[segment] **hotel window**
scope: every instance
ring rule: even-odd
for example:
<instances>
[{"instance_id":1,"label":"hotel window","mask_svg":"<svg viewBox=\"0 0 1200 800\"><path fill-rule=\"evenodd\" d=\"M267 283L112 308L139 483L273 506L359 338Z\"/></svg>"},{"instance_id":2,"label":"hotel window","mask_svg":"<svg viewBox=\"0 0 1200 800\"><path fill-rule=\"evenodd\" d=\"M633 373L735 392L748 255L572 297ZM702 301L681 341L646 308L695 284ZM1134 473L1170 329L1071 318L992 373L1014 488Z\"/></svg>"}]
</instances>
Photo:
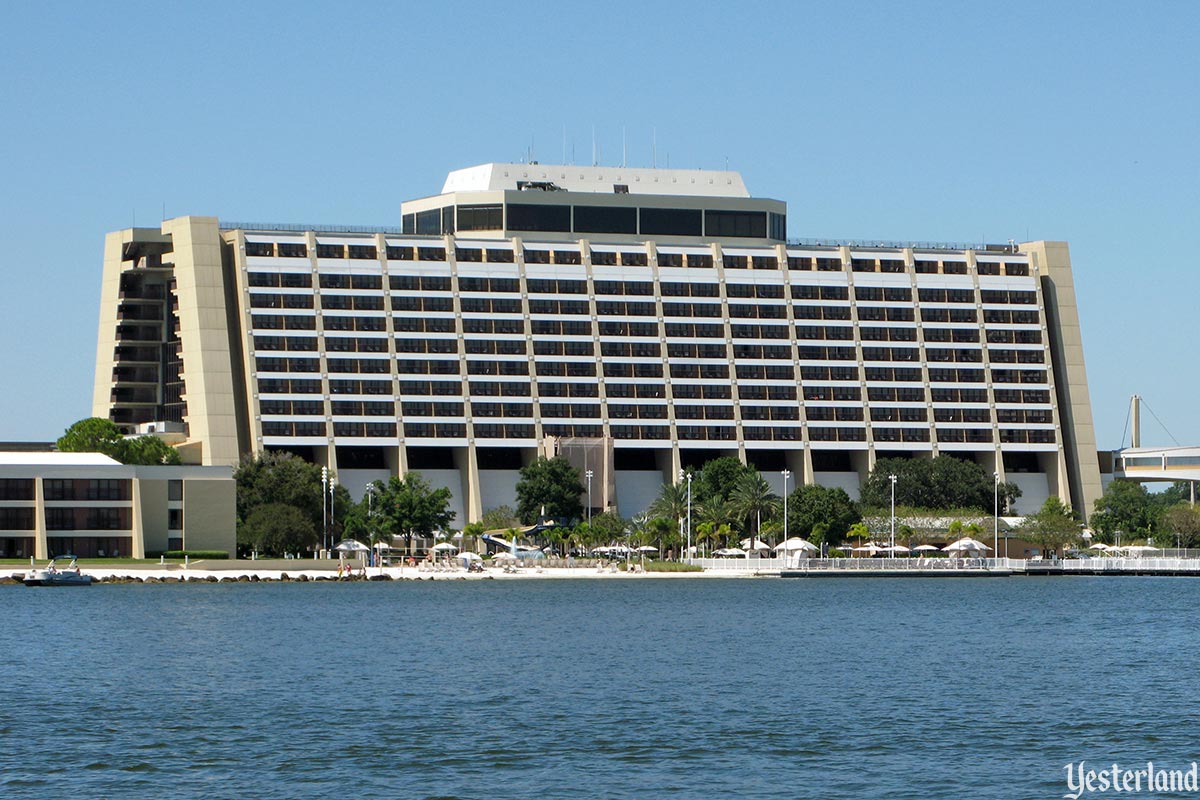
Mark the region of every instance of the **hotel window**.
<instances>
[{"instance_id":1,"label":"hotel window","mask_svg":"<svg viewBox=\"0 0 1200 800\"><path fill-rule=\"evenodd\" d=\"M711 237L767 238L767 218L765 212L750 212L710 210L704 212L705 235Z\"/></svg>"},{"instance_id":2,"label":"hotel window","mask_svg":"<svg viewBox=\"0 0 1200 800\"><path fill-rule=\"evenodd\" d=\"M595 206L574 206L574 231L581 233L592 233L633 234L637 232L637 209L624 207L614 208ZM594 252L593 263L601 263L596 261Z\"/></svg>"},{"instance_id":3,"label":"hotel window","mask_svg":"<svg viewBox=\"0 0 1200 800\"><path fill-rule=\"evenodd\" d=\"M168 480L168 501L183 501L183 480Z\"/></svg>"},{"instance_id":4,"label":"hotel window","mask_svg":"<svg viewBox=\"0 0 1200 800\"><path fill-rule=\"evenodd\" d=\"M307 245L302 243L280 243L278 246L278 256L286 258L305 258L308 256L307 249Z\"/></svg>"},{"instance_id":5,"label":"hotel window","mask_svg":"<svg viewBox=\"0 0 1200 800\"><path fill-rule=\"evenodd\" d=\"M457 226L459 231L492 230L499 230L503 228L502 209L501 205L461 205L457 207Z\"/></svg>"},{"instance_id":6,"label":"hotel window","mask_svg":"<svg viewBox=\"0 0 1200 800\"><path fill-rule=\"evenodd\" d=\"M521 204L509 204L507 208L507 229L515 231L567 232L571 230L570 222L571 212L570 206Z\"/></svg>"},{"instance_id":7,"label":"hotel window","mask_svg":"<svg viewBox=\"0 0 1200 800\"><path fill-rule=\"evenodd\" d=\"M640 216L640 233L644 235L668 235L699 236L703 235L701 210L675 209L641 208L639 212Z\"/></svg>"},{"instance_id":8,"label":"hotel window","mask_svg":"<svg viewBox=\"0 0 1200 800\"><path fill-rule=\"evenodd\" d=\"M183 529L183 509L168 509L168 530L177 531Z\"/></svg>"}]
</instances>

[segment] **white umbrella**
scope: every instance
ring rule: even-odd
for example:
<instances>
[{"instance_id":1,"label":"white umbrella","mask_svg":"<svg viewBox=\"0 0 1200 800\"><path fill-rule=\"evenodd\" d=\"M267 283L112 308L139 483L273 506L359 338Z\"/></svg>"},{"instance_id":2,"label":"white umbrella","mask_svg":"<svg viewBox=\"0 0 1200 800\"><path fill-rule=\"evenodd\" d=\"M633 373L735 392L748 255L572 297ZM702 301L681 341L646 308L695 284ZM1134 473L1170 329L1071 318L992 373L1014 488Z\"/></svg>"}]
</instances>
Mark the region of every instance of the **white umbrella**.
<instances>
[{"instance_id":1,"label":"white umbrella","mask_svg":"<svg viewBox=\"0 0 1200 800\"><path fill-rule=\"evenodd\" d=\"M382 542L377 542L373 545L373 549L379 551L392 549L389 543L380 541Z\"/></svg>"},{"instance_id":2,"label":"white umbrella","mask_svg":"<svg viewBox=\"0 0 1200 800\"><path fill-rule=\"evenodd\" d=\"M857 547L851 548L852 552L868 552L872 554L878 552L882 552L883 548L874 543L869 543Z\"/></svg>"},{"instance_id":3,"label":"white umbrella","mask_svg":"<svg viewBox=\"0 0 1200 800\"><path fill-rule=\"evenodd\" d=\"M333 549L340 552L370 552L370 548L359 542L351 539L347 539L338 543Z\"/></svg>"},{"instance_id":4,"label":"white umbrella","mask_svg":"<svg viewBox=\"0 0 1200 800\"><path fill-rule=\"evenodd\" d=\"M770 546L758 539L755 539L752 543L750 538L742 539L740 543L741 548L747 550L764 551L771 550Z\"/></svg>"},{"instance_id":5,"label":"white umbrella","mask_svg":"<svg viewBox=\"0 0 1200 800\"><path fill-rule=\"evenodd\" d=\"M942 548L943 551L987 551L993 549L983 543L969 537L964 537Z\"/></svg>"},{"instance_id":6,"label":"white umbrella","mask_svg":"<svg viewBox=\"0 0 1200 800\"><path fill-rule=\"evenodd\" d=\"M896 545L892 546L886 546L880 549L883 552L888 552L903 553L910 552L910 549L908 547L901 545Z\"/></svg>"},{"instance_id":7,"label":"white umbrella","mask_svg":"<svg viewBox=\"0 0 1200 800\"><path fill-rule=\"evenodd\" d=\"M773 548L777 551L791 552L808 550L814 552L820 550L817 546L801 538L795 537L791 537Z\"/></svg>"},{"instance_id":8,"label":"white umbrella","mask_svg":"<svg viewBox=\"0 0 1200 800\"><path fill-rule=\"evenodd\" d=\"M442 542L435 545L431 548L433 551L442 552L452 550L458 550L457 546L448 542Z\"/></svg>"},{"instance_id":9,"label":"white umbrella","mask_svg":"<svg viewBox=\"0 0 1200 800\"><path fill-rule=\"evenodd\" d=\"M927 544L922 544L911 549L915 552L918 551L922 552L933 551L937 551L940 549L938 547L933 545Z\"/></svg>"},{"instance_id":10,"label":"white umbrella","mask_svg":"<svg viewBox=\"0 0 1200 800\"><path fill-rule=\"evenodd\" d=\"M1097 542L1090 545L1087 549L1093 549L1102 551L1106 551L1116 549L1106 544L1099 542Z\"/></svg>"},{"instance_id":11,"label":"white umbrella","mask_svg":"<svg viewBox=\"0 0 1200 800\"><path fill-rule=\"evenodd\" d=\"M743 556L747 555L746 551L739 548L724 548L713 552L715 556Z\"/></svg>"},{"instance_id":12,"label":"white umbrella","mask_svg":"<svg viewBox=\"0 0 1200 800\"><path fill-rule=\"evenodd\" d=\"M658 552L658 548L653 546L645 545L635 549L639 552Z\"/></svg>"},{"instance_id":13,"label":"white umbrella","mask_svg":"<svg viewBox=\"0 0 1200 800\"><path fill-rule=\"evenodd\" d=\"M1133 545L1128 547L1118 548L1132 554L1140 554L1150 552L1157 552L1161 549L1152 546L1144 545Z\"/></svg>"},{"instance_id":14,"label":"white umbrella","mask_svg":"<svg viewBox=\"0 0 1200 800\"><path fill-rule=\"evenodd\" d=\"M493 556L493 561L516 561L517 557L508 552L500 552Z\"/></svg>"},{"instance_id":15,"label":"white umbrella","mask_svg":"<svg viewBox=\"0 0 1200 800\"><path fill-rule=\"evenodd\" d=\"M484 559L477 553L468 551L464 551L457 556L465 562L480 561Z\"/></svg>"}]
</instances>

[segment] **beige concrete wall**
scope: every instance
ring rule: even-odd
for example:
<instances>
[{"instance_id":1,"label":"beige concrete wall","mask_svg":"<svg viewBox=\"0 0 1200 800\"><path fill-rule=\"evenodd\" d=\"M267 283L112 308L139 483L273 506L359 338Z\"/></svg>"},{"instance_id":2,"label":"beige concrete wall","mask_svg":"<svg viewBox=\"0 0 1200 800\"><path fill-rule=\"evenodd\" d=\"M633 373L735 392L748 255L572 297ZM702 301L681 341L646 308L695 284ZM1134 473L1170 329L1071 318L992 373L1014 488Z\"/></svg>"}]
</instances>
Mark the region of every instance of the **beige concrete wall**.
<instances>
[{"instance_id":1,"label":"beige concrete wall","mask_svg":"<svg viewBox=\"0 0 1200 800\"><path fill-rule=\"evenodd\" d=\"M163 222L163 232L172 236L173 244L183 366L189 440L201 443L200 463L204 465L236 465L240 454L234 387L226 309L227 297L221 259L221 241L217 217L182 217Z\"/></svg>"},{"instance_id":2,"label":"beige concrete wall","mask_svg":"<svg viewBox=\"0 0 1200 800\"><path fill-rule=\"evenodd\" d=\"M1063 445L1060 467L1069 481L1070 502L1086 522L1103 490L1101 483L1080 326L1068 244L1064 242L1039 241L1021 244L1021 251L1028 252L1041 280L1046 310L1046 327L1052 350L1059 422Z\"/></svg>"},{"instance_id":3,"label":"beige concrete wall","mask_svg":"<svg viewBox=\"0 0 1200 800\"><path fill-rule=\"evenodd\" d=\"M139 488L138 499L138 509L142 524L143 549L147 552L160 552L168 549L168 480L147 480L143 479L136 481Z\"/></svg>"},{"instance_id":4,"label":"beige concrete wall","mask_svg":"<svg viewBox=\"0 0 1200 800\"><path fill-rule=\"evenodd\" d=\"M116 331L118 322L117 316L120 299L120 279L123 268L122 255L123 243L134 232L127 230L109 233L105 238L97 343L92 416L108 419L111 407L111 395L115 362Z\"/></svg>"},{"instance_id":5,"label":"beige concrete wall","mask_svg":"<svg viewBox=\"0 0 1200 800\"><path fill-rule=\"evenodd\" d=\"M232 480L184 480L183 526L184 546L190 550L222 550L228 552L232 558L236 553L236 483Z\"/></svg>"}]
</instances>

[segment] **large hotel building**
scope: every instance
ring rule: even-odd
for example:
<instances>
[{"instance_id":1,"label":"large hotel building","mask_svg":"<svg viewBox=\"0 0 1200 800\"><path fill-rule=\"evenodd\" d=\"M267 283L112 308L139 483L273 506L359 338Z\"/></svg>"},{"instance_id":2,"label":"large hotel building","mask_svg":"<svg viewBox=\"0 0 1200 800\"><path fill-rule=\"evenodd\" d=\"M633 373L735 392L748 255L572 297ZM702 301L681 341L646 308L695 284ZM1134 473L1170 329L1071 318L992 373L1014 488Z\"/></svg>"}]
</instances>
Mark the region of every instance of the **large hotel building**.
<instances>
[{"instance_id":1,"label":"large hotel building","mask_svg":"<svg viewBox=\"0 0 1200 800\"><path fill-rule=\"evenodd\" d=\"M173 437L188 463L233 465L241 454L282 448L332 468L356 496L369 480L414 471L452 491L458 526L514 499L519 468L541 454L560 452L594 473L592 506L639 513L679 470L725 454L756 466L781 490L785 468L800 482L845 487L852 495L880 457L950 455L970 459L1022 487L1018 511L1030 511L1055 494L1086 514L1101 487L1068 247L1062 241L970 246L868 242L788 241L785 202L751 197L737 172L496 163L451 172L440 195L403 203L400 228L386 229L228 223L193 215L107 235L93 412L128 429Z\"/></svg>"}]
</instances>

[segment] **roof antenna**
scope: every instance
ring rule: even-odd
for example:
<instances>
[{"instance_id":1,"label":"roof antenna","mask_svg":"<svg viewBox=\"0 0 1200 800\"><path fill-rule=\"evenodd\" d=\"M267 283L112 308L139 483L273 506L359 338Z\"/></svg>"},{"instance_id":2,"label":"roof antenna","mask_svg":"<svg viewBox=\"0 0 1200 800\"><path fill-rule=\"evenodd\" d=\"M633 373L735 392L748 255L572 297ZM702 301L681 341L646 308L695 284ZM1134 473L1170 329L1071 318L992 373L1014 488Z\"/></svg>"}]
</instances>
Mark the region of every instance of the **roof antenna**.
<instances>
[{"instance_id":1,"label":"roof antenna","mask_svg":"<svg viewBox=\"0 0 1200 800\"><path fill-rule=\"evenodd\" d=\"M597 166L597 149L595 131L595 124L592 127L592 166L595 167Z\"/></svg>"},{"instance_id":2,"label":"roof antenna","mask_svg":"<svg viewBox=\"0 0 1200 800\"><path fill-rule=\"evenodd\" d=\"M559 163L566 164L566 147L567 137L566 126L564 123L562 131L562 162Z\"/></svg>"},{"instance_id":3,"label":"roof antenna","mask_svg":"<svg viewBox=\"0 0 1200 800\"><path fill-rule=\"evenodd\" d=\"M627 167L626 150L626 129L624 125L622 128L622 163L621 165L623 169Z\"/></svg>"},{"instance_id":4,"label":"roof antenna","mask_svg":"<svg viewBox=\"0 0 1200 800\"><path fill-rule=\"evenodd\" d=\"M652 130L652 167L657 169L657 149L656 126Z\"/></svg>"}]
</instances>

